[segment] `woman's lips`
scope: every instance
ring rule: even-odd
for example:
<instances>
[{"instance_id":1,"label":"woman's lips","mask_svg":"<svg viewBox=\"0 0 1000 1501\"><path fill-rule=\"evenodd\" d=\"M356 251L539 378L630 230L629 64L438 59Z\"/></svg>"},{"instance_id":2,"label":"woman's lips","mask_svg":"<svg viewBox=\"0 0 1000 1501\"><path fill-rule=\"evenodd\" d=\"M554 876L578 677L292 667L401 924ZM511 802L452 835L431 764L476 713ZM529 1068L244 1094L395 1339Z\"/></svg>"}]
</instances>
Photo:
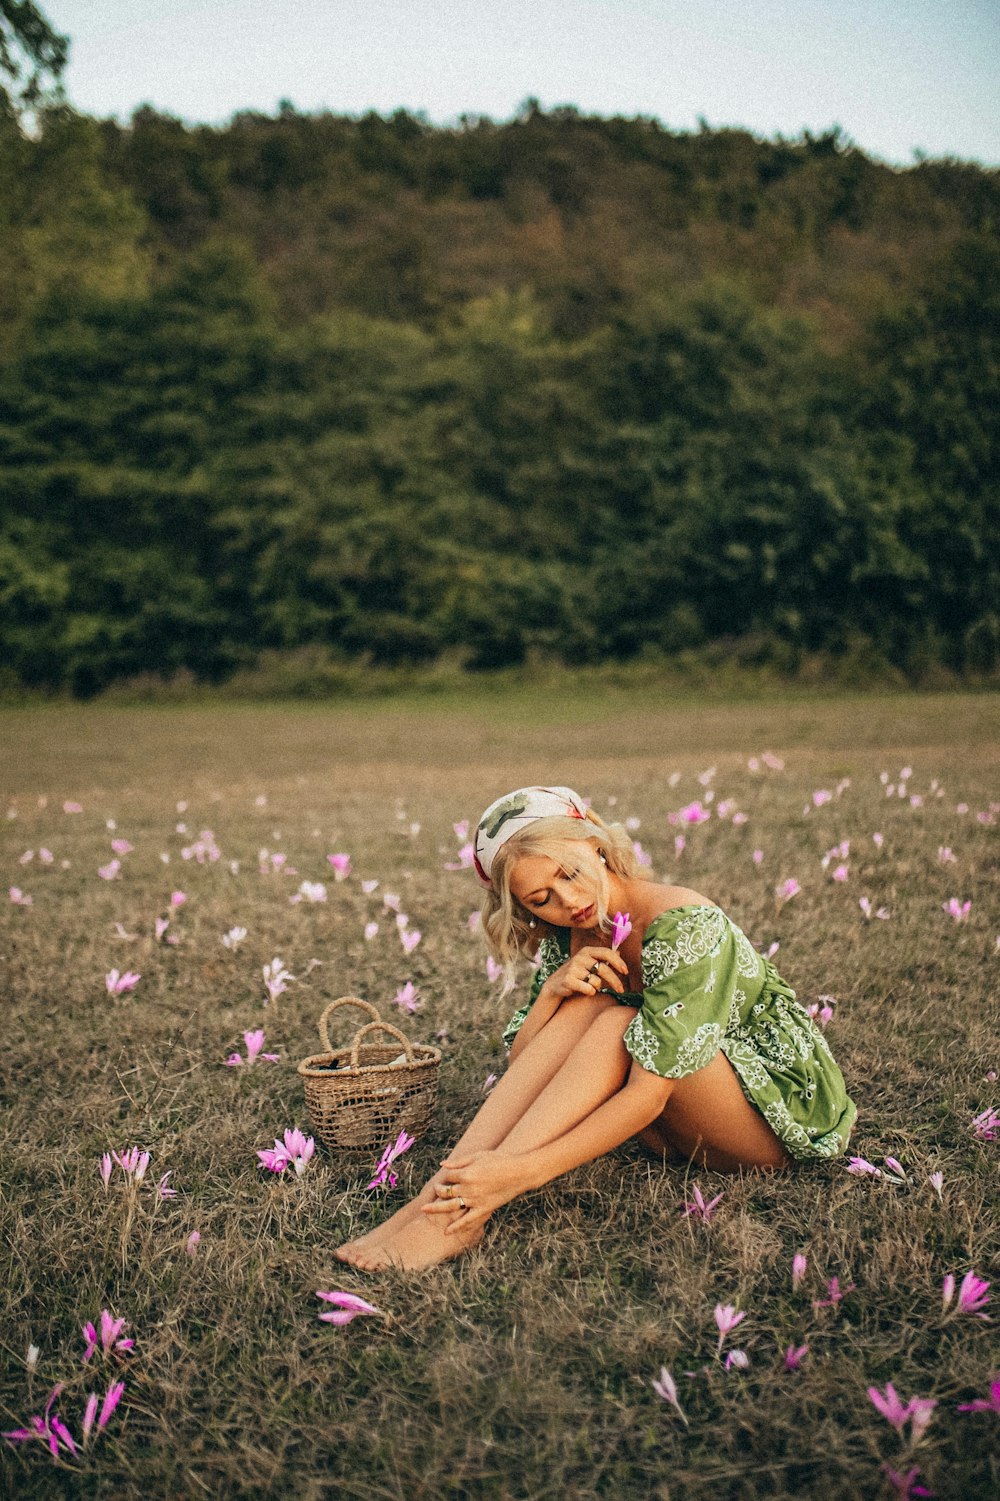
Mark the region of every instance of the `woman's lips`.
<instances>
[{"instance_id":1,"label":"woman's lips","mask_svg":"<svg viewBox=\"0 0 1000 1501\"><path fill-rule=\"evenodd\" d=\"M573 919L574 923L583 922L594 914L594 903L586 908L573 914Z\"/></svg>"}]
</instances>

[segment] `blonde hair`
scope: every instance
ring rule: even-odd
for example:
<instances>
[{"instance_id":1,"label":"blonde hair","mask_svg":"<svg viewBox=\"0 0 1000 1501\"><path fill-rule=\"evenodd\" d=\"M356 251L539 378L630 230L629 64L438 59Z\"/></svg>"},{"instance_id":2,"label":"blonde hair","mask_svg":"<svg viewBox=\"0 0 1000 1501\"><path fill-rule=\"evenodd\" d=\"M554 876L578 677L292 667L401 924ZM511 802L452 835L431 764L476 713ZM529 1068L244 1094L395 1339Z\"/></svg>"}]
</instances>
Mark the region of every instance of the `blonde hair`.
<instances>
[{"instance_id":1,"label":"blonde hair","mask_svg":"<svg viewBox=\"0 0 1000 1501\"><path fill-rule=\"evenodd\" d=\"M485 894L481 911L482 931L493 958L504 965L506 973L505 994L513 987L517 957L533 956L542 938L554 934L557 929L529 913L510 890L509 875L516 861L526 855L543 855L557 860L568 843L577 843L588 848L596 875L600 872L599 857L603 853L607 869L625 878L645 878L646 872L640 870L630 836L621 824L609 825L590 809L585 819L556 816L538 819L511 837L497 852L492 862L490 887ZM598 894L597 905L597 926L603 930L611 928L611 920Z\"/></svg>"}]
</instances>

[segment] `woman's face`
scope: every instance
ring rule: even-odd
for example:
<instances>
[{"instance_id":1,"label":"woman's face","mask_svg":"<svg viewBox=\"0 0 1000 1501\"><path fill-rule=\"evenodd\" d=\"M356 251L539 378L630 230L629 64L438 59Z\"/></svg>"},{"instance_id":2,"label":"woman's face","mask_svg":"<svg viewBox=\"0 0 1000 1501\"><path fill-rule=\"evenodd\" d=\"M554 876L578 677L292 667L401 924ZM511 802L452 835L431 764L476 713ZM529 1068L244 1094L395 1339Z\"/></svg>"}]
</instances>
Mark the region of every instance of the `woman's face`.
<instances>
[{"instance_id":1,"label":"woman's face","mask_svg":"<svg viewBox=\"0 0 1000 1501\"><path fill-rule=\"evenodd\" d=\"M551 854L525 854L517 859L510 870L509 887L513 896L528 913L553 926L589 928L597 921L597 898L602 894L603 870L597 859L595 848L589 841L574 841L554 848Z\"/></svg>"}]
</instances>

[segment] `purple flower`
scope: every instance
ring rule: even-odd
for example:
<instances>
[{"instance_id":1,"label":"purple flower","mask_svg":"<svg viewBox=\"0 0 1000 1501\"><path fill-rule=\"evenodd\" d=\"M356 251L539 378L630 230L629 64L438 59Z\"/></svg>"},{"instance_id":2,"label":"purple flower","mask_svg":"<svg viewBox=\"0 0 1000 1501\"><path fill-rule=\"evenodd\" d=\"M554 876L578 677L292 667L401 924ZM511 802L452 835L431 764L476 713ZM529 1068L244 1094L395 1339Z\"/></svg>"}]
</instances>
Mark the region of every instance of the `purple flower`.
<instances>
[{"instance_id":1,"label":"purple flower","mask_svg":"<svg viewBox=\"0 0 1000 1501\"><path fill-rule=\"evenodd\" d=\"M991 1141L995 1140L1000 1129L1000 1114L992 1109L987 1109L973 1119L972 1125L973 1133L978 1140L985 1141Z\"/></svg>"},{"instance_id":2,"label":"purple flower","mask_svg":"<svg viewBox=\"0 0 1000 1501\"><path fill-rule=\"evenodd\" d=\"M101 1353L106 1357L113 1352L126 1353L133 1348L134 1340L120 1337L128 1326L124 1318L115 1319L108 1310L102 1309L100 1313L100 1334L90 1320L81 1327L87 1345L81 1361L88 1363L100 1346Z\"/></svg>"},{"instance_id":3,"label":"purple flower","mask_svg":"<svg viewBox=\"0 0 1000 1501\"><path fill-rule=\"evenodd\" d=\"M888 1482L894 1488L896 1495L896 1501L912 1501L912 1498L923 1497L933 1497L936 1493L916 1482L921 1470L916 1466L911 1467L904 1475L892 1468L888 1463L884 1461L881 1468Z\"/></svg>"},{"instance_id":4,"label":"purple flower","mask_svg":"<svg viewBox=\"0 0 1000 1501\"><path fill-rule=\"evenodd\" d=\"M397 1179L395 1174L388 1171L393 1162L414 1144L415 1138L402 1129L394 1142L385 1148L375 1169L373 1178L366 1186L366 1191L381 1186L396 1187Z\"/></svg>"},{"instance_id":5,"label":"purple flower","mask_svg":"<svg viewBox=\"0 0 1000 1501\"><path fill-rule=\"evenodd\" d=\"M351 857L345 853L327 854L327 859L333 870L337 882L343 881L350 875L352 867Z\"/></svg>"},{"instance_id":6,"label":"purple flower","mask_svg":"<svg viewBox=\"0 0 1000 1501\"><path fill-rule=\"evenodd\" d=\"M421 941L422 935L420 931L415 929L401 929L399 933L400 939L405 952L409 955L418 946Z\"/></svg>"},{"instance_id":7,"label":"purple flower","mask_svg":"<svg viewBox=\"0 0 1000 1501\"><path fill-rule=\"evenodd\" d=\"M954 1313L974 1313L981 1318L987 1317L982 1311L990 1301L988 1294L990 1283L979 1278L973 1271L965 1273L959 1288ZM944 1279L942 1294L943 1312L948 1310L955 1296L956 1280L954 1274L948 1273Z\"/></svg>"},{"instance_id":8,"label":"purple flower","mask_svg":"<svg viewBox=\"0 0 1000 1501\"><path fill-rule=\"evenodd\" d=\"M633 929L629 913L616 912L613 922L612 949L617 950L628 937Z\"/></svg>"},{"instance_id":9,"label":"purple flower","mask_svg":"<svg viewBox=\"0 0 1000 1501\"><path fill-rule=\"evenodd\" d=\"M792 1284L793 1290L797 1290L805 1276L807 1268L807 1256L803 1253L799 1252L793 1256L792 1265Z\"/></svg>"},{"instance_id":10,"label":"purple flower","mask_svg":"<svg viewBox=\"0 0 1000 1501\"><path fill-rule=\"evenodd\" d=\"M382 1316L381 1311L361 1298L347 1292L337 1291L316 1291L317 1297L335 1305L337 1311L318 1314L320 1320L336 1325L347 1325L359 1316Z\"/></svg>"},{"instance_id":11,"label":"purple flower","mask_svg":"<svg viewBox=\"0 0 1000 1501\"><path fill-rule=\"evenodd\" d=\"M110 995L117 996L133 990L141 978L139 973L127 971L123 974L119 973L118 969L114 968L105 975L106 989Z\"/></svg>"},{"instance_id":12,"label":"purple flower","mask_svg":"<svg viewBox=\"0 0 1000 1501\"><path fill-rule=\"evenodd\" d=\"M392 999L392 1003L398 1006L411 1015L421 1008L422 1003L419 998L419 991L409 980L396 994Z\"/></svg>"},{"instance_id":13,"label":"purple flower","mask_svg":"<svg viewBox=\"0 0 1000 1501\"><path fill-rule=\"evenodd\" d=\"M847 1166L847 1171L856 1176L871 1176L877 1178L881 1177L881 1170L863 1157L852 1157Z\"/></svg>"},{"instance_id":14,"label":"purple flower","mask_svg":"<svg viewBox=\"0 0 1000 1501\"><path fill-rule=\"evenodd\" d=\"M714 1311L714 1317L719 1333L718 1349L721 1355L723 1343L728 1334L732 1332L746 1317L746 1312L738 1312L733 1305L727 1305L717 1304Z\"/></svg>"},{"instance_id":15,"label":"purple flower","mask_svg":"<svg viewBox=\"0 0 1000 1501\"><path fill-rule=\"evenodd\" d=\"M661 1368L660 1377L651 1381L652 1388L662 1400L673 1406L684 1423L688 1426L688 1421L679 1404L675 1380L665 1366Z\"/></svg>"},{"instance_id":16,"label":"purple flower","mask_svg":"<svg viewBox=\"0 0 1000 1501\"><path fill-rule=\"evenodd\" d=\"M718 1194L706 1203L699 1186L695 1185L693 1189L693 1202L685 1202L683 1208L683 1215L708 1223L711 1219L724 1191Z\"/></svg>"},{"instance_id":17,"label":"purple flower","mask_svg":"<svg viewBox=\"0 0 1000 1501\"><path fill-rule=\"evenodd\" d=\"M732 1369L747 1369L749 1365L749 1358L744 1350L738 1349L734 1349L725 1355L724 1368L727 1372Z\"/></svg>"},{"instance_id":18,"label":"purple flower","mask_svg":"<svg viewBox=\"0 0 1000 1501\"><path fill-rule=\"evenodd\" d=\"M27 1441L37 1438L46 1443L54 1460L60 1459L60 1444L72 1454L76 1454L77 1446L65 1424L53 1407L64 1387L61 1382L52 1389L42 1416L34 1415L29 1418L29 1427L2 1432L2 1436L12 1443Z\"/></svg>"},{"instance_id":19,"label":"purple flower","mask_svg":"<svg viewBox=\"0 0 1000 1501\"><path fill-rule=\"evenodd\" d=\"M809 1350L809 1346L805 1344L796 1348L794 1345L788 1347L784 1356L784 1369L789 1372L797 1371Z\"/></svg>"},{"instance_id":20,"label":"purple flower","mask_svg":"<svg viewBox=\"0 0 1000 1501\"><path fill-rule=\"evenodd\" d=\"M775 897L779 906L783 905L801 892L801 886L795 877L789 877L775 888Z\"/></svg>"},{"instance_id":21,"label":"purple flower","mask_svg":"<svg viewBox=\"0 0 1000 1501\"><path fill-rule=\"evenodd\" d=\"M301 1176L314 1154L315 1144L313 1137L305 1137L298 1127L285 1129L282 1142L275 1138L273 1148L258 1150L256 1154L264 1168L276 1174L282 1174L288 1166L294 1166L296 1177Z\"/></svg>"},{"instance_id":22,"label":"purple flower","mask_svg":"<svg viewBox=\"0 0 1000 1501\"><path fill-rule=\"evenodd\" d=\"M839 1283L839 1278L835 1276L827 1282L827 1298L814 1301L814 1307L818 1308L837 1305L851 1292L855 1290L856 1284L850 1284L842 1289Z\"/></svg>"},{"instance_id":23,"label":"purple flower","mask_svg":"<svg viewBox=\"0 0 1000 1501\"><path fill-rule=\"evenodd\" d=\"M943 910L947 913L957 922L967 921L971 908L971 900L967 900L963 903L953 896L943 906Z\"/></svg>"},{"instance_id":24,"label":"purple flower","mask_svg":"<svg viewBox=\"0 0 1000 1501\"><path fill-rule=\"evenodd\" d=\"M982 1412L993 1412L1000 1418L1000 1377L996 1377L991 1381L989 1397L974 1399L968 1403L958 1404L957 1411Z\"/></svg>"}]
</instances>

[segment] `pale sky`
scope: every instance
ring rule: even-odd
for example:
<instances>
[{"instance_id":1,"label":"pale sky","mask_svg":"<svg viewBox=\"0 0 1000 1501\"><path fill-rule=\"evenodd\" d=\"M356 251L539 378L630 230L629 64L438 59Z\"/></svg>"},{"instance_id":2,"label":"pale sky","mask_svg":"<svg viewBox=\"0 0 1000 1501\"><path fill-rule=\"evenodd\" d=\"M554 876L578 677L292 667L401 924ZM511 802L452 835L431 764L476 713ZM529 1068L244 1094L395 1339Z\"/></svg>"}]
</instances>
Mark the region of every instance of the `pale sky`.
<instances>
[{"instance_id":1,"label":"pale sky","mask_svg":"<svg viewBox=\"0 0 1000 1501\"><path fill-rule=\"evenodd\" d=\"M350 114L406 108L442 125L464 113L508 119L528 96L537 97L544 108L573 103L585 113L657 116L670 129L695 129L701 116L712 126L742 126L764 137L823 131L836 123L869 154L906 165L916 151L1000 165L1000 4L995 0L41 0L48 18L72 43L65 83L72 104L88 113L125 119L143 102L192 122L223 123L240 108L272 113L283 98L302 110Z\"/></svg>"}]
</instances>

